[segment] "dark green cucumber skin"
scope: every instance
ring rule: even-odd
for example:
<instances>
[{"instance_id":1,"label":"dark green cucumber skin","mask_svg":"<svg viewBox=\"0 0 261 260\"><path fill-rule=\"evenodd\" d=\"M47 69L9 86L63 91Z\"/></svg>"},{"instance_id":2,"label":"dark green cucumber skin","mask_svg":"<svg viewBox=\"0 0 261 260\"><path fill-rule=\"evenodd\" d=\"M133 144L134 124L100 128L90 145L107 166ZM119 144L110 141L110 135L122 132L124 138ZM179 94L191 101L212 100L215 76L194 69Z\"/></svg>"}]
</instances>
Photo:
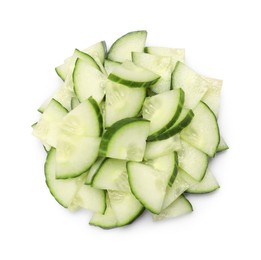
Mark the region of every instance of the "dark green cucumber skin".
<instances>
[{"instance_id":1,"label":"dark green cucumber skin","mask_svg":"<svg viewBox=\"0 0 261 260\"><path fill-rule=\"evenodd\" d=\"M175 150L174 155L174 159L175 163L174 167L173 172L168 183L169 186L171 187L173 184L176 178L178 171L178 154Z\"/></svg>"},{"instance_id":2,"label":"dark green cucumber skin","mask_svg":"<svg viewBox=\"0 0 261 260\"><path fill-rule=\"evenodd\" d=\"M157 131L157 132L153 134L148 137L148 140L156 138L160 135L166 131L176 122L180 115L184 104L185 99L185 95L183 90L181 89L182 88L178 89L180 93L180 97L177 109L175 114L171 120L170 120L168 124L161 129Z\"/></svg>"},{"instance_id":3,"label":"dark green cucumber skin","mask_svg":"<svg viewBox=\"0 0 261 260\"><path fill-rule=\"evenodd\" d=\"M103 132L103 119L102 114L100 110L99 106L95 99L94 99L91 97L89 97L88 100L93 107L96 113L98 118L99 126L100 131L99 136L101 136Z\"/></svg>"},{"instance_id":4,"label":"dark green cucumber skin","mask_svg":"<svg viewBox=\"0 0 261 260\"><path fill-rule=\"evenodd\" d=\"M149 87L153 85L158 81L160 77L157 78L151 81L147 82L140 82L124 79L120 78L115 74L111 73L108 77L108 79L114 82L116 82L120 84L122 84L126 86L134 88L143 87Z\"/></svg>"},{"instance_id":5,"label":"dark green cucumber skin","mask_svg":"<svg viewBox=\"0 0 261 260\"><path fill-rule=\"evenodd\" d=\"M189 125L192 120L194 116L194 114L192 110L189 110L189 111L184 119L177 125L170 128L161 134L156 136L150 137L148 137L147 141L151 141L164 140L177 134L181 131L187 126Z\"/></svg>"},{"instance_id":6,"label":"dark green cucumber skin","mask_svg":"<svg viewBox=\"0 0 261 260\"><path fill-rule=\"evenodd\" d=\"M107 130L103 135L102 138L100 145L99 152L99 156L102 156L106 158L108 145L111 139L117 131L126 125L133 123L142 122L148 122L150 121L140 118L126 118L121 120L120 120L115 123L110 127Z\"/></svg>"}]
</instances>

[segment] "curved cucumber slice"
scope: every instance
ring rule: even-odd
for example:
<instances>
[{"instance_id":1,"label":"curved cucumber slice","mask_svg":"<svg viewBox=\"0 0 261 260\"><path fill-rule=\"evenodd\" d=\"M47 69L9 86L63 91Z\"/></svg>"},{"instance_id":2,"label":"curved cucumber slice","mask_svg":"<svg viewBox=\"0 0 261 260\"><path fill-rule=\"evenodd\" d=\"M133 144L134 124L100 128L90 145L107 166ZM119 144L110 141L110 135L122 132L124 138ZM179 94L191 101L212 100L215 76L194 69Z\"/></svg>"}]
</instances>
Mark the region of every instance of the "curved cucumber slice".
<instances>
[{"instance_id":1,"label":"curved cucumber slice","mask_svg":"<svg viewBox=\"0 0 261 260\"><path fill-rule=\"evenodd\" d=\"M121 191L130 192L130 187L129 187L127 171L126 166L126 161L122 160L112 159L105 159L101 166L95 175L92 182L92 186L99 189Z\"/></svg>"},{"instance_id":2,"label":"curved cucumber slice","mask_svg":"<svg viewBox=\"0 0 261 260\"><path fill-rule=\"evenodd\" d=\"M160 213L166 192L167 186L172 173L168 172L159 171L148 165L142 163L132 162L127 162L127 169L131 191L135 196L144 206L146 208L150 211L156 214Z\"/></svg>"},{"instance_id":3,"label":"curved cucumber slice","mask_svg":"<svg viewBox=\"0 0 261 260\"><path fill-rule=\"evenodd\" d=\"M204 77L209 83L208 89L202 99L203 102L206 103L216 116L218 115L220 105L220 101L222 86L222 80L215 79Z\"/></svg>"},{"instance_id":4,"label":"curved cucumber slice","mask_svg":"<svg viewBox=\"0 0 261 260\"><path fill-rule=\"evenodd\" d=\"M131 223L139 216L143 213L144 209L144 208L140 202L135 198L133 194L119 191L108 191L108 193L112 209L115 215L117 222L117 226L123 226Z\"/></svg>"},{"instance_id":5,"label":"curved cucumber slice","mask_svg":"<svg viewBox=\"0 0 261 260\"><path fill-rule=\"evenodd\" d=\"M148 142L146 143L146 147L144 157L145 160L155 159L156 158L167 154L172 152L180 150L182 148L179 135L177 134L167 139L158 141Z\"/></svg>"},{"instance_id":6,"label":"curved cucumber slice","mask_svg":"<svg viewBox=\"0 0 261 260\"><path fill-rule=\"evenodd\" d=\"M67 114L63 119L61 123L60 130L60 135L66 136L70 138L70 137L74 136L93 137L97 137L101 136L103 130L103 126L101 113L97 102L91 97L83 102L74 109Z\"/></svg>"},{"instance_id":7,"label":"curved cucumber slice","mask_svg":"<svg viewBox=\"0 0 261 260\"><path fill-rule=\"evenodd\" d=\"M189 109L191 109L195 108L209 88L209 82L202 77L187 66L183 63L182 62L178 62L172 74L172 87L173 89L178 88L182 88L185 93L185 102L184 106Z\"/></svg>"},{"instance_id":8,"label":"curved cucumber slice","mask_svg":"<svg viewBox=\"0 0 261 260\"><path fill-rule=\"evenodd\" d=\"M208 193L213 191L219 188L221 188L220 187L216 179L210 170L208 169L204 177L200 182L189 187L186 192L191 193Z\"/></svg>"},{"instance_id":9,"label":"curved cucumber slice","mask_svg":"<svg viewBox=\"0 0 261 260\"><path fill-rule=\"evenodd\" d=\"M157 93L161 93L170 90L171 84L171 74L173 70L172 61L170 57L163 57L155 55L147 54L148 53L133 52L132 55L132 59L135 64L139 66L149 70L160 76L160 79L151 88L153 92Z\"/></svg>"},{"instance_id":10,"label":"curved cucumber slice","mask_svg":"<svg viewBox=\"0 0 261 260\"><path fill-rule=\"evenodd\" d=\"M194 116L194 114L192 110L188 110L184 108L183 109L178 119L173 125L173 126L168 129L164 132L159 134L160 135L153 135L148 137L147 141L163 140L167 139L177 134L190 124Z\"/></svg>"},{"instance_id":11,"label":"curved cucumber slice","mask_svg":"<svg viewBox=\"0 0 261 260\"><path fill-rule=\"evenodd\" d=\"M115 82L131 87L137 88L138 87L148 87L154 84L159 80L160 76L144 68L137 66L133 63L129 61L126 61L119 66L115 67L113 71L109 74L108 79Z\"/></svg>"},{"instance_id":12,"label":"curved cucumber slice","mask_svg":"<svg viewBox=\"0 0 261 260\"><path fill-rule=\"evenodd\" d=\"M137 161L142 161L144 155L146 143L146 139L148 135L149 127L149 121L139 118L127 118L117 122L110 127L104 134L101 141L99 153L100 153L100 156L108 157L118 159Z\"/></svg>"},{"instance_id":13,"label":"curved cucumber slice","mask_svg":"<svg viewBox=\"0 0 261 260\"><path fill-rule=\"evenodd\" d=\"M208 157L206 154L195 148L186 142L185 141L181 141L182 147L182 149L178 151L179 165L180 169L181 168L197 181L201 181L203 178L206 172L208 165Z\"/></svg>"},{"instance_id":14,"label":"curved cucumber slice","mask_svg":"<svg viewBox=\"0 0 261 260\"><path fill-rule=\"evenodd\" d=\"M222 136L220 138L219 146L218 144L217 152L221 152L226 150L230 148L229 147Z\"/></svg>"},{"instance_id":15,"label":"curved cucumber slice","mask_svg":"<svg viewBox=\"0 0 261 260\"><path fill-rule=\"evenodd\" d=\"M126 60L130 60L132 59L131 54L133 52L143 52L147 36L147 32L145 31L134 31L126 34L117 39L112 45L108 53L108 59L114 61L119 62L123 62Z\"/></svg>"},{"instance_id":16,"label":"curved cucumber slice","mask_svg":"<svg viewBox=\"0 0 261 260\"><path fill-rule=\"evenodd\" d=\"M114 212L111 206L108 194L107 193L106 200L106 209L104 214L98 213L94 213L89 223L91 225L98 226L105 229L108 229L117 227L117 220Z\"/></svg>"},{"instance_id":17,"label":"curved cucumber slice","mask_svg":"<svg viewBox=\"0 0 261 260\"><path fill-rule=\"evenodd\" d=\"M68 112L60 103L53 99L49 102L49 103L37 124L33 126L33 135L40 139L42 143L49 145L53 147L56 147L57 143L57 139L60 126L62 119L66 116Z\"/></svg>"},{"instance_id":18,"label":"curved cucumber slice","mask_svg":"<svg viewBox=\"0 0 261 260\"><path fill-rule=\"evenodd\" d=\"M84 175L80 176L76 178L65 180L57 180L56 177L56 151L53 147L48 153L45 164L45 171L46 183L50 191L50 192L57 201L57 202L63 206L63 207L68 208L71 204L75 195L81 186L84 181Z\"/></svg>"},{"instance_id":19,"label":"curved cucumber slice","mask_svg":"<svg viewBox=\"0 0 261 260\"><path fill-rule=\"evenodd\" d=\"M98 70L91 67L88 63L81 59L77 59L75 65L72 78L73 78L73 82L74 88L75 93L80 102L81 102L90 97L91 96L99 103L101 102L104 96L104 84L106 80L106 76Z\"/></svg>"},{"instance_id":20,"label":"curved cucumber slice","mask_svg":"<svg viewBox=\"0 0 261 260\"><path fill-rule=\"evenodd\" d=\"M89 185L83 184L78 191L73 199L71 206L72 209L75 209L79 207L96 212L104 214L106 208L105 191L94 188Z\"/></svg>"},{"instance_id":21,"label":"curved cucumber slice","mask_svg":"<svg viewBox=\"0 0 261 260\"><path fill-rule=\"evenodd\" d=\"M149 140L154 137L155 137L164 132L174 124L178 118L182 110L184 102L184 93L182 89L175 90L168 91L151 97L147 97L145 100L142 111L143 118L144 118L150 121Z\"/></svg>"},{"instance_id":22,"label":"curved cucumber slice","mask_svg":"<svg viewBox=\"0 0 261 260\"><path fill-rule=\"evenodd\" d=\"M105 59L104 63L104 67L107 74L109 75L113 70L119 66L121 66L121 63L113 61L106 59Z\"/></svg>"},{"instance_id":23,"label":"curved cucumber slice","mask_svg":"<svg viewBox=\"0 0 261 260\"><path fill-rule=\"evenodd\" d=\"M107 50L106 43L105 41L101 41L97 43L92 45L87 48L83 50L83 52L88 54L92 57L93 57L96 62L97 62L97 58L101 64L103 64L107 54Z\"/></svg>"},{"instance_id":24,"label":"curved cucumber slice","mask_svg":"<svg viewBox=\"0 0 261 260\"><path fill-rule=\"evenodd\" d=\"M176 199L170 206L165 209L158 215L153 215L153 220L156 221L162 220L164 219L177 217L188 213L192 212L193 210L191 203L188 201L184 195L182 195Z\"/></svg>"},{"instance_id":25,"label":"curved cucumber slice","mask_svg":"<svg viewBox=\"0 0 261 260\"><path fill-rule=\"evenodd\" d=\"M98 156L99 147L100 143L100 138L94 137L74 137L69 138L67 137L59 138L57 145L56 158L56 179L62 179L73 178L78 176L87 171L95 161Z\"/></svg>"},{"instance_id":26,"label":"curved cucumber slice","mask_svg":"<svg viewBox=\"0 0 261 260\"><path fill-rule=\"evenodd\" d=\"M93 179L95 175L96 174L103 163L105 159L104 157L98 157L94 164L91 167L89 171L86 179L85 184L92 184Z\"/></svg>"},{"instance_id":27,"label":"curved cucumber slice","mask_svg":"<svg viewBox=\"0 0 261 260\"><path fill-rule=\"evenodd\" d=\"M109 127L116 122L120 120L125 118L134 117L138 115L142 107L144 100L146 96L146 89L142 87L140 88L130 88L126 86L109 81L107 81L105 88L106 92L105 111L105 127Z\"/></svg>"},{"instance_id":28,"label":"curved cucumber slice","mask_svg":"<svg viewBox=\"0 0 261 260\"><path fill-rule=\"evenodd\" d=\"M214 114L204 102L200 102L194 110L194 117L190 125L185 128L181 133L181 138L196 148L205 153L211 157L215 155L220 139L219 129L216 118Z\"/></svg>"}]
</instances>

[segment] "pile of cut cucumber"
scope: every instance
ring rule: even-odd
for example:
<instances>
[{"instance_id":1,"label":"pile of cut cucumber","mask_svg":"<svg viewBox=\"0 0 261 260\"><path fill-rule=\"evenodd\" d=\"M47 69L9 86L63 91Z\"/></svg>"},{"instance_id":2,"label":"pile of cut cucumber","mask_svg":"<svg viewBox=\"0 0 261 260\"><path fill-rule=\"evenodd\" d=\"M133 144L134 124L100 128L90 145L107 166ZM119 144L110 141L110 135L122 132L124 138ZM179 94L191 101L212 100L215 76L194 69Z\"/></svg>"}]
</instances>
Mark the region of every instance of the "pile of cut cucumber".
<instances>
[{"instance_id":1,"label":"pile of cut cucumber","mask_svg":"<svg viewBox=\"0 0 261 260\"><path fill-rule=\"evenodd\" d=\"M200 75L184 63L185 49L146 46L147 31L134 31L124 35L114 42L108 52L104 41L97 43L82 51L75 49L74 53L55 69L63 82L51 97L42 104L38 110L41 114L39 121L32 125L34 134L42 143L47 153L45 168L46 183L52 195L63 207L73 210L82 208L93 211L89 224L103 228L113 228L131 224L146 208L151 214L154 221L175 217L191 212L192 206L186 197L186 193L208 193L220 188L218 183L208 166L208 162L217 153L229 148L220 134L217 118L219 109L222 81Z\"/></svg>"}]
</instances>

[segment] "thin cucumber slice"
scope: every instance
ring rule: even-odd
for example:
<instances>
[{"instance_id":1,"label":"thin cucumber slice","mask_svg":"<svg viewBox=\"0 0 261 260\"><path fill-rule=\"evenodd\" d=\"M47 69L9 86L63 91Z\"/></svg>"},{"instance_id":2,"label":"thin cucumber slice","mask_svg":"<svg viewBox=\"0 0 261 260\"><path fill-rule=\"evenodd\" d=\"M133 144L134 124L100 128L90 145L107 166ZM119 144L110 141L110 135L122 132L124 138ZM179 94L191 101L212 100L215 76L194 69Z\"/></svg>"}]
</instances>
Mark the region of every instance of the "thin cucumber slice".
<instances>
[{"instance_id":1,"label":"thin cucumber slice","mask_svg":"<svg viewBox=\"0 0 261 260\"><path fill-rule=\"evenodd\" d=\"M160 79L151 88L153 92L157 93L161 93L170 90L171 84L171 74L173 70L172 59L169 57L165 57L138 52L133 52L132 55L132 59L135 64L139 66L149 70L160 76Z\"/></svg>"},{"instance_id":2,"label":"thin cucumber slice","mask_svg":"<svg viewBox=\"0 0 261 260\"><path fill-rule=\"evenodd\" d=\"M75 63L75 67L73 73L72 79L73 79L74 90L76 95L80 102L81 102L90 97L91 96L99 103L101 102L104 96L104 84L106 80L106 76L102 73L96 69L92 68L88 63L81 59L77 59Z\"/></svg>"},{"instance_id":3,"label":"thin cucumber slice","mask_svg":"<svg viewBox=\"0 0 261 260\"><path fill-rule=\"evenodd\" d=\"M152 167L152 166L141 163L133 162L127 162L127 169L131 191L139 201L143 204L145 208L152 212L156 214L160 213L166 192L167 186L172 173L170 172L159 171Z\"/></svg>"},{"instance_id":4,"label":"thin cucumber slice","mask_svg":"<svg viewBox=\"0 0 261 260\"><path fill-rule=\"evenodd\" d=\"M189 187L186 192L191 193L195 193L199 194L204 193L209 193L214 191L220 187L217 181L212 172L208 169L204 177L200 182Z\"/></svg>"},{"instance_id":5,"label":"thin cucumber slice","mask_svg":"<svg viewBox=\"0 0 261 260\"><path fill-rule=\"evenodd\" d=\"M167 139L159 141L147 142L145 151L144 158L146 160L154 159L172 152L180 150L182 148L180 140L179 134L177 134Z\"/></svg>"},{"instance_id":6,"label":"thin cucumber slice","mask_svg":"<svg viewBox=\"0 0 261 260\"><path fill-rule=\"evenodd\" d=\"M117 227L117 220L114 212L111 206L108 194L107 193L106 200L106 209L104 214L98 213L94 213L89 223L91 225L97 226L105 229L109 229Z\"/></svg>"},{"instance_id":7,"label":"thin cucumber slice","mask_svg":"<svg viewBox=\"0 0 261 260\"><path fill-rule=\"evenodd\" d=\"M173 152L166 155L156 158L152 160L146 161L145 163L151 166L155 169L159 171L168 172L170 177L168 183L171 187L176 177L178 170L178 156L177 152Z\"/></svg>"},{"instance_id":8,"label":"thin cucumber slice","mask_svg":"<svg viewBox=\"0 0 261 260\"><path fill-rule=\"evenodd\" d=\"M63 207L68 208L71 204L75 195L81 186L84 181L84 175L80 176L76 178L65 180L57 180L56 177L56 150L53 148L48 152L45 164L45 171L46 183L50 191L50 192L57 201L57 202L63 206Z\"/></svg>"},{"instance_id":9,"label":"thin cucumber slice","mask_svg":"<svg viewBox=\"0 0 261 260\"><path fill-rule=\"evenodd\" d=\"M163 93L151 97L147 97L145 100L142 111L143 118L144 118L150 121L149 139L155 137L164 132L174 124L178 118L182 110L184 102L184 93L182 89L177 89L175 90L167 91Z\"/></svg>"},{"instance_id":10,"label":"thin cucumber slice","mask_svg":"<svg viewBox=\"0 0 261 260\"><path fill-rule=\"evenodd\" d=\"M118 159L137 161L142 161L144 155L146 144L146 139L148 135L149 127L149 121L139 118L127 118L117 122L110 127L104 134L101 141L100 148L99 152L100 156L113 158Z\"/></svg>"},{"instance_id":11,"label":"thin cucumber slice","mask_svg":"<svg viewBox=\"0 0 261 260\"><path fill-rule=\"evenodd\" d=\"M97 137L101 136L103 130L103 126L101 113L98 105L96 101L91 97L86 100L79 105L74 109L67 114L63 119L61 123L60 130L60 135L66 136L69 138L74 136L91 137Z\"/></svg>"},{"instance_id":12,"label":"thin cucumber slice","mask_svg":"<svg viewBox=\"0 0 261 260\"><path fill-rule=\"evenodd\" d=\"M49 146L56 147L57 143L57 139L60 126L62 119L66 116L68 112L60 103L53 99L49 102L49 103L45 110L40 119L33 129L33 135L40 139L40 141L44 144L51 145Z\"/></svg>"},{"instance_id":13,"label":"thin cucumber slice","mask_svg":"<svg viewBox=\"0 0 261 260\"><path fill-rule=\"evenodd\" d=\"M211 157L215 155L220 139L219 129L216 118L214 114L206 104L201 101L194 110L194 117L190 124L181 132L181 138L196 148L205 153Z\"/></svg>"},{"instance_id":14,"label":"thin cucumber slice","mask_svg":"<svg viewBox=\"0 0 261 260\"><path fill-rule=\"evenodd\" d=\"M72 97L71 100L71 109L73 109L77 107L80 103L77 97Z\"/></svg>"},{"instance_id":15,"label":"thin cucumber slice","mask_svg":"<svg viewBox=\"0 0 261 260\"><path fill-rule=\"evenodd\" d=\"M119 191L110 191L109 189L108 193L112 209L114 213L117 220L117 226L123 226L127 225L131 223L139 216L143 213L144 209L144 208L140 202L135 198L133 194Z\"/></svg>"},{"instance_id":16,"label":"thin cucumber slice","mask_svg":"<svg viewBox=\"0 0 261 260\"><path fill-rule=\"evenodd\" d=\"M82 137L72 136L71 138L64 136L58 140L56 154L56 179L64 179L77 177L88 170L98 157L98 154L100 142L100 138L94 137Z\"/></svg>"},{"instance_id":17,"label":"thin cucumber slice","mask_svg":"<svg viewBox=\"0 0 261 260\"><path fill-rule=\"evenodd\" d=\"M153 85L159 80L160 76L147 69L140 67L136 65L130 61L126 61L119 66L115 67L113 71L109 74L108 79L110 80L127 86L136 88L141 87L149 87Z\"/></svg>"},{"instance_id":18,"label":"thin cucumber slice","mask_svg":"<svg viewBox=\"0 0 261 260\"><path fill-rule=\"evenodd\" d=\"M91 167L89 171L86 179L85 184L92 184L93 179L95 175L96 174L103 163L105 159L104 157L98 157L94 164Z\"/></svg>"},{"instance_id":19,"label":"thin cucumber slice","mask_svg":"<svg viewBox=\"0 0 261 260\"><path fill-rule=\"evenodd\" d=\"M185 93L185 102L184 106L189 109L191 109L195 108L207 91L209 87L209 82L183 63L182 62L178 62L172 74L172 87L173 89L178 88L182 88Z\"/></svg>"},{"instance_id":20,"label":"thin cucumber slice","mask_svg":"<svg viewBox=\"0 0 261 260\"><path fill-rule=\"evenodd\" d=\"M121 63L113 61L106 59L105 59L104 63L104 67L107 74L108 75L116 68L121 65Z\"/></svg>"},{"instance_id":21,"label":"thin cucumber slice","mask_svg":"<svg viewBox=\"0 0 261 260\"><path fill-rule=\"evenodd\" d=\"M190 124L194 116L194 114L192 110L188 110L184 108L183 108L178 118L173 125L173 126L168 129L164 132L159 134L149 136L147 140L149 141L164 140L169 138L179 133Z\"/></svg>"},{"instance_id":22,"label":"thin cucumber slice","mask_svg":"<svg viewBox=\"0 0 261 260\"><path fill-rule=\"evenodd\" d=\"M178 173L172 186L170 187L168 186L166 191L166 195L165 195L162 207L162 210L166 209L169 205L170 205L181 195L190 187L190 184L185 180L187 179L183 178L186 173L182 170L179 167Z\"/></svg>"},{"instance_id":23,"label":"thin cucumber slice","mask_svg":"<svg viewBox=\"0 0 261 260\"><path fill-rule=\"evenodd\" d=\"M88 54L92 57L93 57L96 62L96 64L98 59L100 63L103 64L107 54L107 48L106 43L105 41L101 41L99 42L94 44L83 50L83 52Z\"/></svg>"},{"instance_id":24,"label":"thin cucumber slice","mask_svg":"<svg viewBox=\"0 0 261 260\"><path fill-rule=\"evenodd\" d=\"M226 150L230 148L229 147L222 136L220 138L219 146L218 144L217 152L221 152Z\"/></svg>"},{"instance_id":25,"label":"thin cucumber slice","mask_svg":"<svg viewBox=\"0 0 261 260\"><path fill-rule=\"evenodd\" d=\"M146 96L146 89L142 87L140 88L130 88L126 86L113 82L107 80L105 87L106 92L105 111L105 127L109 127L116 122L120 120L125 118L134 117L138 115L142 107L144 100Z\"/></svg>"},{"instance_id":26,"label":"thin cucumber slice","mask_svg":"<svg viewBox=\"0 0 261 260\"><path fill-rule=\"evenodd\" d=\"M170 206L165 209L158 215L153 214L153 220L156 221L162 220L165 219L177 217L191 212L193 211L192 205L184 195L182 195L176 199Z\"/></svg>"},{"instance_id":27,"label":"thin cucumber slice","mask_svg":"<svg viewBox=\"0 0 261 260\"><path fill-rule=\"evenodd\" d=\"M177 61L179 61L184 62L185 58L185 49L177 48L160 47L152 46L147 46L149 47L145 47L144 50L145 53L154 54L152 55L166 56L171 57L173 61L173 65L175 66Z\"/></svg>"},{"instance_id":28,"label":"thin cucumber slice","mask_svg":"<svg viewBox=\"0 0 261 260\"><path fill-rule=\"evenodd\" d=\"M67 75L70 69L71 62L71 58L67 58L64 62L64 63L56 67L55 70L58 76L64 81L65 81Z\"/></svg>"},{"instance_id":29,"label":"thin cucumber slice","mask_svg":"<svg viewBox=\"0 0 261 260\"><path fill-rule=\"evenodd\" d=\"M83 184L78 191L72 201L71 206L72 209L79 208L79 207L99 213L103 214L105 212L106 206L106 196L105 191L94 188L89 185Z\"/></svg>"},{"instance_id":30,"label":"thin cucumber slice","mask_svg":"<svg viewBox=\"0 0 261 260\"><path fill-rule=\"evenodd\" d=\"M69 111L71 110L71 100L75 95L74 93L67 88L66 88L64 84L57 89L51 97L44 101L44 102L38 109L39 112L42 113L44 112L48 105L51 100L51 99L55 99L57 101L65 108Z\"/></svg>"},{"instance_id":31,"label":"thin cucumber slice","mask_svg":"<svg viewBox=\"0 0 261 260\"><path fill-rule=\"evenodd\" d=\"M195 148L193 146L182 140L181 139L182 149L178 151L179 165L180 169L181 168L197 181L201 181L203 178L206 172L208 165L208 157L206 154Z\"/></svg>"},{"instance_id":32,"label":"thin cucumber slice","mask_svg":"<svg viewBox=\"0 0 261 260\"><path fill-rule=\"evenodd\" d=\"M209 83L208 89L204 96L203 95L202 100L205 104L206 103L216 116L218 116L219 109L220 105L220 101L222 86L222 80L215 79L211 78L204 77Z\"/></svg>"},{"instance_id":33,"label":"thin cucumber slice","mask_svg":"<svg viewBox=\"0 0 261 260\"><path fill-rule=\"evenodd\" d=\"M126 166L126 161L122 160L112 159L105 159L105 161L104 161L95 175L92 182L92 186L98 189L111 190L130 192L130 190Z\"/></svg>"},{"instance_id":34,"label":"thin cucumber slice","mask_svg":"<svg viewBox=\"0 0 261 260\"><path fill-rule=\"evenodd\" d=\"M50 145L42 143L43 146L45 151L48 153L51 149L52 147ZM31 127L34 129L36 127L37 123L38 122L34 123Z\"/></svg>"},{"instance_id":35,"label":"thin cucumber slice","mask_svg":"<svg viewBox=\"0 0 261 260\"><path fill-rule=\"evenodd\" d=\"M147 36L147 32L145 31L134 31L126 34L117 39L112 45L108 53L108 59L114 61L119 62L123 62L127 60L131 60L132 58L131 53L134 52L143 52Z\"/></svg>"}]
</instances>

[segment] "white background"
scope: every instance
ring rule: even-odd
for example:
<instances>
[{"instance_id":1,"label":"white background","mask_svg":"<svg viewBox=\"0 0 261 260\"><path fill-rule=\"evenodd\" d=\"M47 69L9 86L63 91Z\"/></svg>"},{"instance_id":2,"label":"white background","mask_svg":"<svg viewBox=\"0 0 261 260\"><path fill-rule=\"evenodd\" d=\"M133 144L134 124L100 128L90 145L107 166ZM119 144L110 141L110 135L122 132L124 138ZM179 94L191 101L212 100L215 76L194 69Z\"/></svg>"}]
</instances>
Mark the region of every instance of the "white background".
<instances>
[{"instance_id":1,"label":"white background","mask_svg":"<svg viewBox=\"0 0 261 260\"><path fill-rule=\"evenodd\" d=\"M260 194L261 173L260 166L261 129L260 125L261 83L261 42L260 35L261 19L259 1L174 1L135 1L98 1L49 1L0 1L0 71L1 79L0 120L1 124L0 195L0 259L105 259L201 259L261 259L260 238L261 231ZM213 194L189 197L195 209L192 214L168 221L153 223L149 215L145 214L133 224L127 227L113 230L104 230L87 225L91 214L85 212L71 213L59 206L50 194L45 184L43 169L45 154L40 144L31 134L30 125L38 119L37 107L53 92L60 82L54 68L73 52L74 48L84 48L98 41L106 40L109 46L117 37L130 31L144 29L148 31L148 45L153 45L186 48L187 63L200 73L224 80L221 109L219 120L221 131L230 146L230 150L217 156L211 164L212 168L222 188Z\"/></svg>"}]
</instances>

